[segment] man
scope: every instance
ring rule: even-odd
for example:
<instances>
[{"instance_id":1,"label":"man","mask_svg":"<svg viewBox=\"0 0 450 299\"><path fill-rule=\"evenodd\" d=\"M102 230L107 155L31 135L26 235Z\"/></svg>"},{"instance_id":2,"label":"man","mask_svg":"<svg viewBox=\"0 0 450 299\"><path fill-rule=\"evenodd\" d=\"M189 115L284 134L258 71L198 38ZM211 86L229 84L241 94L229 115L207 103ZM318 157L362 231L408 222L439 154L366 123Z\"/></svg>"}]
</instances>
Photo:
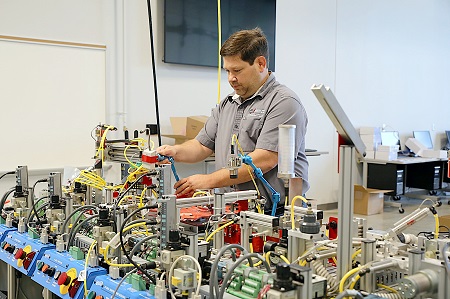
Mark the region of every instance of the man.
<instances>
[{"instance_id":1,"label":"man","mask_svg":"<svg viewBox=\"0 0 450 299\"><path fill-rule=\"evenodd\" d=\"M239 190L256 189L246 166L242 166L238 171L238 177L232 180L226 164L229 158L232 135L236 135L244 153L251 157L255 166L261 169L265 178L273 188L280 193L280 206L284 205L284 182L277 178L278 148L278 125L283 124L289 124L296 125L295 168L296 176L303 178L303 193L308 190L308 164L305 153L305 138L307 122L306 111L295 93L275 80L275 76L268 70L268 45L266 37L258 27L254 29L238 31L230 36L221 47L220 54L223 58L223 67L228 75L228 80L234 91L219 103L196 138L175 146L163 145L156 150L160 154L173 157L175 161L193 163L201 161L208 157L215 151L216 171L210 174L198 174L182 179L174 185L177 195L181 196L192 195L196 189L207 189L227 187L234 185ZM265 207L266 213L272 209L271 196L270 190L255 178L260 194L268 200Z\"/></svg>"}]
</instances>

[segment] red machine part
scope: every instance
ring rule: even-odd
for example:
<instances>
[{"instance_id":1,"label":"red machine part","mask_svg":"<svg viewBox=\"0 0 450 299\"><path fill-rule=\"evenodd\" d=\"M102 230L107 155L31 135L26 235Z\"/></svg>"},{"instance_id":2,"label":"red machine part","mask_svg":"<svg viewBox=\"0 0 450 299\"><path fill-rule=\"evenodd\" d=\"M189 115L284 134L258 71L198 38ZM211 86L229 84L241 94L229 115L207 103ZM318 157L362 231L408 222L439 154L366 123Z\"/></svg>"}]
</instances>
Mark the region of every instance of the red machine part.
<instances>
[{"instance_id":1,"label":"red machine part","mask_svg":"<svg viewBox=\"0 0 450 299\"><path fill-rule=\"evenodd\" d=\"M328 235L329 239L336 239L338 235L337 227L338 223L338 218L336 217L329 217L328 223L327 228L328 226Z\"/></svg>"},{"instance_id":2,"label":"red machine part","mask_svg":"<svg viewBox=\"0 0 450 299\"><path fill-rule=\"evenodd\" d=\"M224 228L224 241L225 243L234 244L240 244L241 233L240 226L239 224L232 224Z\"/></svg>"}]
</instances>

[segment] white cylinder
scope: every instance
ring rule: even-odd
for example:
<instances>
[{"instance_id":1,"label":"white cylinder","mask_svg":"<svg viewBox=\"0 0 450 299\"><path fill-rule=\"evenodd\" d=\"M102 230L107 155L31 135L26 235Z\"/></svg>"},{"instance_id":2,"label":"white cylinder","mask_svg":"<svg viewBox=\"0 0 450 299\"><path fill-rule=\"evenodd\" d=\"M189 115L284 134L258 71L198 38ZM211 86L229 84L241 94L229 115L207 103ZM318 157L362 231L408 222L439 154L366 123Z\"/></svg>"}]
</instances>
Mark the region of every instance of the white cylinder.
<instances>
[{"instance_id":1,"label":"white cylinder","mask_svg":"<svg viewBox=\"0 0 450 299\"><path fill-rule=\"evenodd\" d=\"M295 135L296 125L279 125L278 154L278 177L283 179L287 179L291 178L295 176L294 168L295 150Z\"/></svg>"}]
</instances>

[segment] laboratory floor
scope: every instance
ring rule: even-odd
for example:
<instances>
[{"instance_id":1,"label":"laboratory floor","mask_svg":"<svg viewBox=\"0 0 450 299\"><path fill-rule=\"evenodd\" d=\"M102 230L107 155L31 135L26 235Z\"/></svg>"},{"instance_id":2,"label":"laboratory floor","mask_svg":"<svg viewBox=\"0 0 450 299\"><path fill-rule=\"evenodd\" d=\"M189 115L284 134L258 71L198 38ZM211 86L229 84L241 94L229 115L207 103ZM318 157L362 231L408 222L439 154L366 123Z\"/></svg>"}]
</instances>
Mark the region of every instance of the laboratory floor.
<instances>
[{"instance_id":1,"label":"laboratory floor","mask_svg":"<svg viewBox=\"0 0 450 299\"><path fill-rule=\"evenodd\" d=\"M394 201L397 203L401 203L405 212L401 215L398 208L385 205L382 213L368 216L355 214L354 216L363 218L367 220L368 228L372 228L378 230L387 230L392 227L394 223L407 216L419 207L424 200L416 198L402 197L401 201ZM435 230L435 220L432 214L430 213L425 218L415 223L404 231L406 233L417 234L421 232L430 232ZM443 204L436 209L439 216L450 215L450 205L447 203L450 197L446 196L447 197L441 197L441 203ZM338 217L338 209L328 210L324 211L324 223L328 222L330 216ZM430 201L426 200L421 207L429 206L432 205ZM447 228L443 227L439 231L444 232L450 231Z\"/></svg>"}]
</instances>

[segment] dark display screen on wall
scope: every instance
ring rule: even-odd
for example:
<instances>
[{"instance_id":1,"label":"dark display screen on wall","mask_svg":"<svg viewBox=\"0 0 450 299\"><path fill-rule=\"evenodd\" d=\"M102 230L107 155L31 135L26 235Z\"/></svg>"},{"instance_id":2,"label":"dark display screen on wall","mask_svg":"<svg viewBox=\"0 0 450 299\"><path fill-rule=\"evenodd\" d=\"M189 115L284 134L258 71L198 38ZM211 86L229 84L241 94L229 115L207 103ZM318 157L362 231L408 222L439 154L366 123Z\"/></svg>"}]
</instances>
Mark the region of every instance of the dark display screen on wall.
<instances>
[{"instance_id":1,"label":"dark display screen on wall","mask_svg":"<svg viewBox=\"0 0 450 299\"><path fill-rule=\"evenodd\" d=\"M218 41L217 8L217 1L213 0L165 0L164 37L164 62L171 63L217 67L219 46ZM275 72L275 45L276 11L276 0L221 0L221 9L222 43L233 33L242 29L252 29L258 26L264 31L269 43L269 69Z\"/></svg>"}]
</instances>

